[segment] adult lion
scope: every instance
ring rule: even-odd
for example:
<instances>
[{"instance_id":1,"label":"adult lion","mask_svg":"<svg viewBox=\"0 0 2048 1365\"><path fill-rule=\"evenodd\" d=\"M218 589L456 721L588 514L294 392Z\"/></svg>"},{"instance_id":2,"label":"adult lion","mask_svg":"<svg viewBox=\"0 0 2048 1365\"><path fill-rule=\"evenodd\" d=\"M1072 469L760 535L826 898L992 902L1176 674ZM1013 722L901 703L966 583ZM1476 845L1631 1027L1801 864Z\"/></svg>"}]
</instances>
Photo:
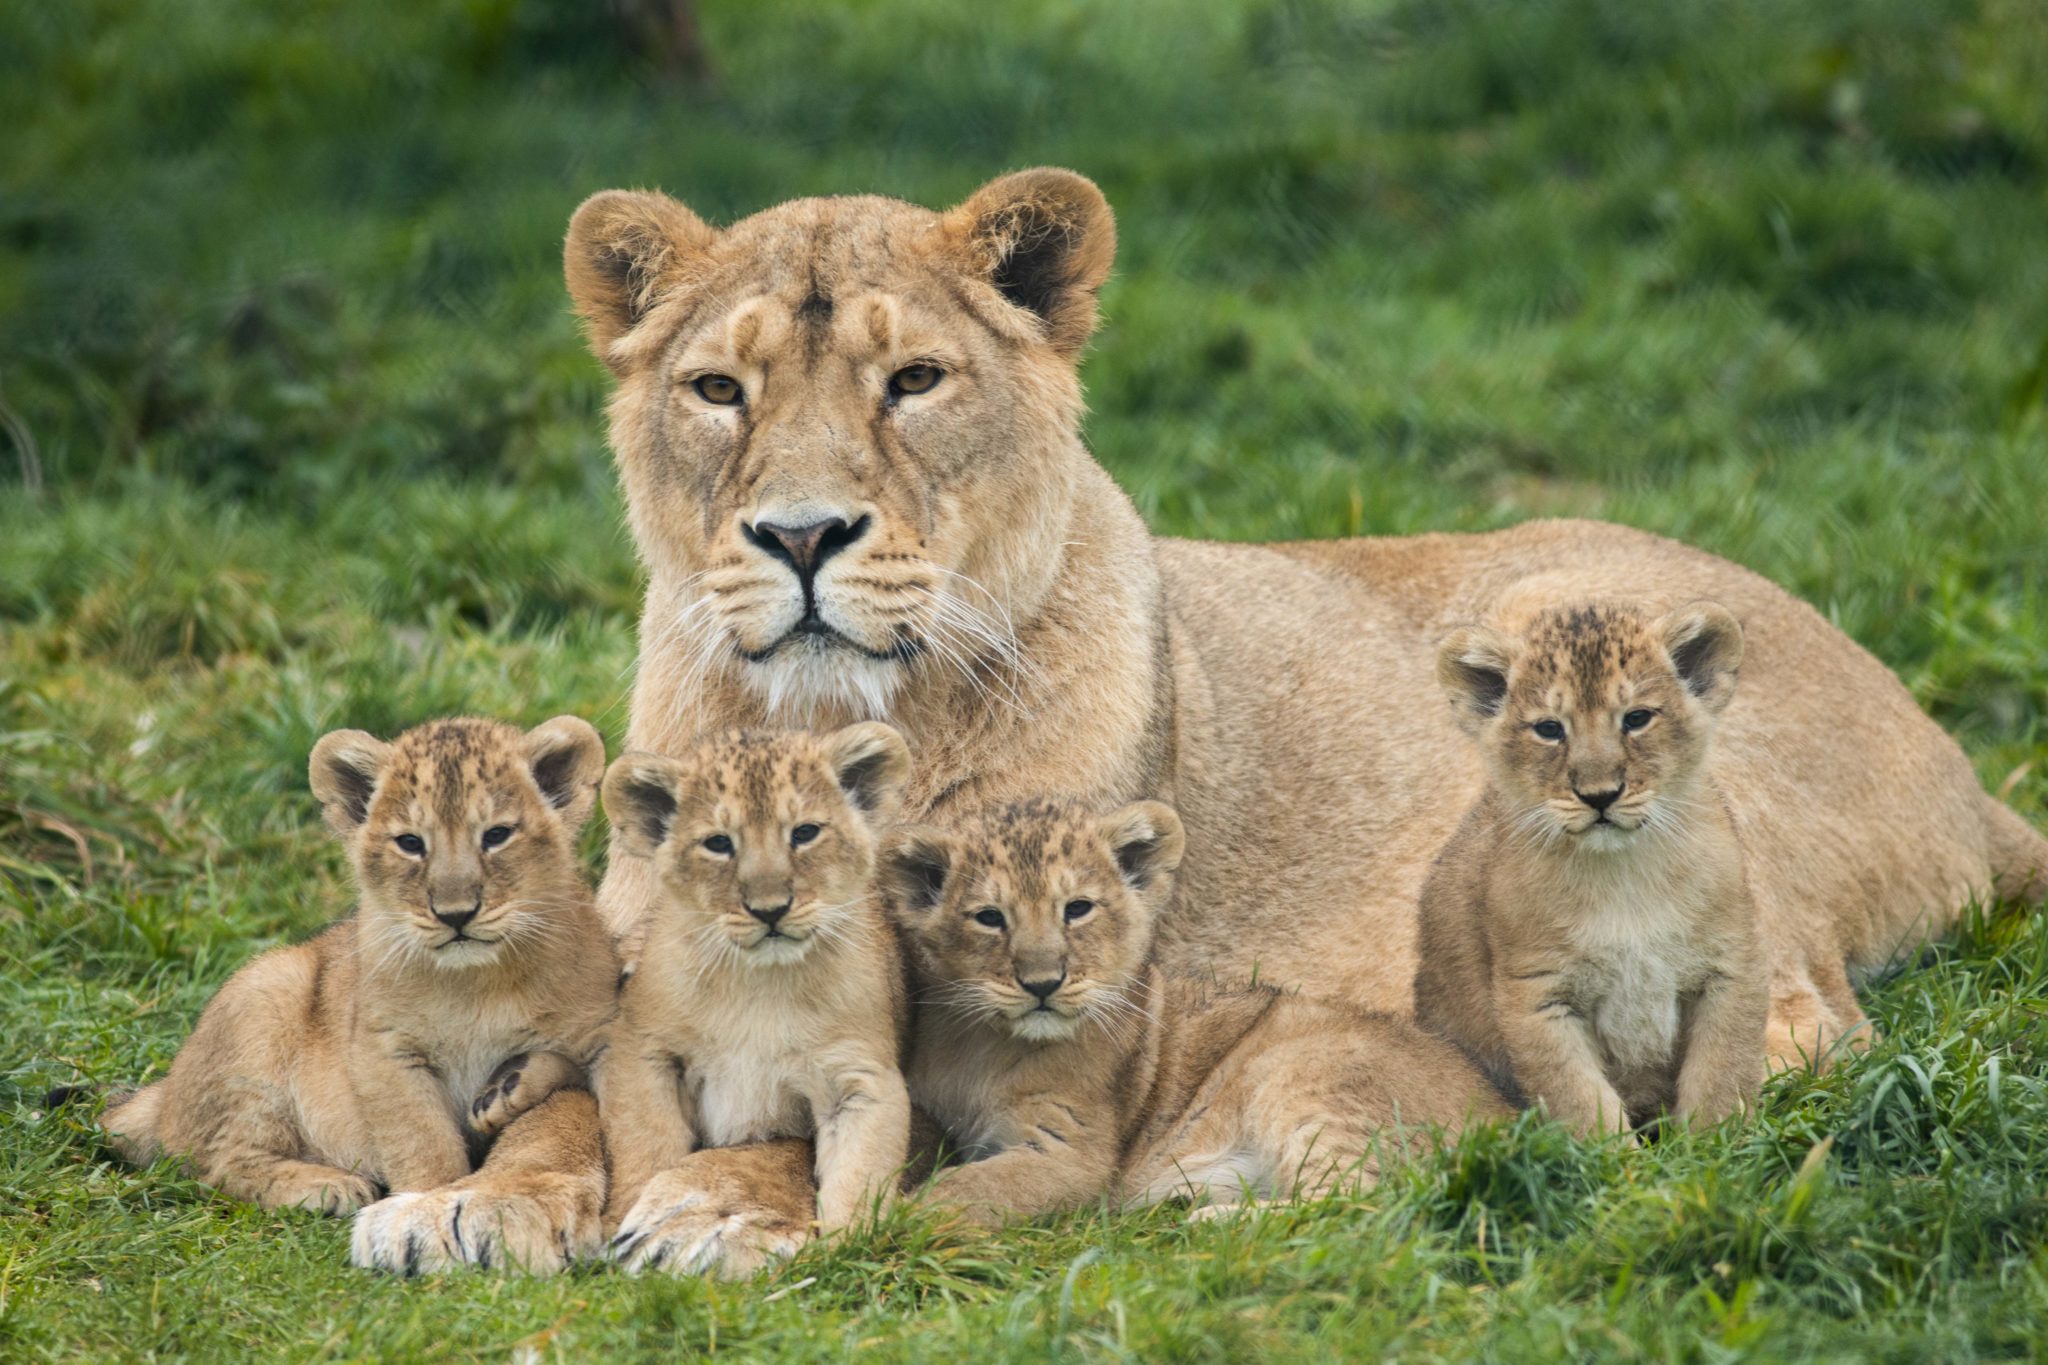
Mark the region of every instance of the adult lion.
<instances>
[{"instance_id":1,"label":"adult lion","mask_svg":"<svg viewBox=\"0 0 2048 1365\"><path fill-rule=\"evenodd\" d=\"M2042 890L2048 842L1980 789L1967 759L1882 665L1808 607L1748 570L1642 531L1591 522L1537 522L1501 532L1253 546L1157 539L1080 440L1078 363L1114 253L1114 220L1098 188L1073 172L1044 168L1002 176L943 214L879 197L798 199L718 230L661 193L601 192L575 213L565 248L567 282L596 352L618 380L609 429L648 577L629 744L669 752L711 726L887 718L912 740L919 768L907 808L918 814L1052 790L1106 803L1161 797L1184 815L1188 849L1180 896L1162 932L1172 961L1292 983L1388 1012L1410 1010L1419 886L1480 781L1433 676L1433 644L1450 629L1541 591L1723 602L1741 618L1749 645L1742 685L1721 729L1719 771L1742 836L1772 969L1772 1051L1782 1061L1818 1052L1862 1019L1849 978L1946 925L1974 893ZM655 890L644 861L614 858L600 896L615 929L633 924Z\"/></svg>"}]
</instances>

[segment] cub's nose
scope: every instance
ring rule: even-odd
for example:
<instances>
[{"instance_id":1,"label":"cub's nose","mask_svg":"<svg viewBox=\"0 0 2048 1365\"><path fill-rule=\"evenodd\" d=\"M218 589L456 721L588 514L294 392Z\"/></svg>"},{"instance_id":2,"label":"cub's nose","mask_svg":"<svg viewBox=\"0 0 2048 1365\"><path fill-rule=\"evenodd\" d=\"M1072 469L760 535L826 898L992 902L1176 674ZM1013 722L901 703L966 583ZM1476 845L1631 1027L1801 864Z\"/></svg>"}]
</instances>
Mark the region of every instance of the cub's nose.
<instances>
[{"instance_id":1,"label":"cub's nose","mask_svg":"<svg viewBox=\"0 0 2048 1365\"><path fill-rule=\"evenodd\" d=\"M835 516L826 519L794 526L764 521L744 528L749 541L772 557L789 564L801 580L808 582L830 558L865 535L871 519L864 515L852 523Z\"/></svg>"},{"instance_id":2,"label":"cub's nose","mask_svg":"<svg viewBox=\"0 0 2048 1365\"><path fill-rule=\"evenodd\" d=\"M773 932L782 918L786 915L791 907L791 903L786 902L780 905L769 907L755 907L751 905L746 906L747 912Z\"/></svg>"},{"instance_id":3,"label":"cub's nose","mask_svg":"<svg viewBox=\"0 0 2048 1365\"><path fill-rule=\"evenodd\" d=\"M1575 791L1575 795L1586 805L1598 812L1603 812L1621 797L1625 789L1625 784L1603 791Z\"/></svg>"},{"instance_id":4,"label":"cub's nose","mask_svg":"<svg viewBox=\"0 0 2048 1365\"><path fill-rule=\"evenodd\" d=\"M1063 984L1065 977L1063 973L1057 976L1031 980L1019 978L1019 984L1042 1003L1046 1002Z\"/></svg>"},{"instance_id":5,"label":"cub's nose","mask_svg":"<svg viewBox=\"0 0 2048 1365\"><path fill-rule=\"evenodd\" d=\"M466 909L454 911L445 911L429 906L434 918L441 923L458 931L468 923L475 919L480 909L480 905L473 905Z\"/></svg>"}]
</instances>

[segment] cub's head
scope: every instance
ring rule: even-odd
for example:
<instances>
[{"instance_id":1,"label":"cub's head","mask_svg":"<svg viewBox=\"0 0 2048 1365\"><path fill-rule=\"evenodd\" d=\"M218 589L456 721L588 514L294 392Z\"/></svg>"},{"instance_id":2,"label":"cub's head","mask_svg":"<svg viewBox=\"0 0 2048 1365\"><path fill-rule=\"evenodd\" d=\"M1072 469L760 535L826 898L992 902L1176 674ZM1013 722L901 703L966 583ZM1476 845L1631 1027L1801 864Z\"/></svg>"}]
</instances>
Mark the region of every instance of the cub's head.
<instances>
[{"instance_id":1,"label":"cub's head","mask_svg":"<svg viewBox=\"0 0 2048 1365\"><path fill-rule=\"evenodd\" d=\"M684 930L754 966L800 961L817 940L846 932L864 914L878 837L893 822L912 763L905 740L887 725L866 721L826 735L734 731L706 740L678 759L636 752L621 756L604 778L603 800L619 846L627 855L653 858L671 899L664 911L686 917Z\"/></svg>"},{"instance_id":2,"label":"cub's head","mask_svg":"<svg viewBox=\"0 0 2048 1365\"><path fill-rule=\"evenodd\" d=\"M1173 809L1156 802L1139 802L1103 817L1075 804L1034 801L971 819L949 830L912 826L894 833L884 847L877 881L894 921L902 929L921 974L935 984L933 1003L970 1018L1000 1021L1015 1037L1037 1041L1071 1037L1084 1021L1095 1020L1114 1032L1132 1008L1128 991L1151 951L1155 918L1167 901L1184 848L1183 826Z\"/></svg>"},{"instance_id":3,"label":"cub's head","mask_svg":"<svg viewBox=\"0 0 2048 1365\"><path fill-rule=\"evenodd\" d=\"M420 726L387 743L356 729L324 735L311 753L310 782L330 828L345 844L354 867L371 952L453 968L489 964L511 946L546 941L559 917L585 901L573 843L593 808L604 763L603 740L585 720L562 715L528 731L487 719L451 719Z\"/></svg>"},{"instance_id":4,"label":"cub's head","mask_svg":"<svg viewBox=\"0 0 2048 1365\"><path fill-rule=\"evenodd\" d=\"M1726 608L1697 601L1657 619L1629 606L1599 603L1555 607L1539 614L1521 637L1482 626L1459 629L1438 648L1437 672L1463 727L1478 740L1497 791L1523 816L1522 829L1546 842L1568 837L1600 850L1626 847L1638 830L1668 830L1683 821L1702 771L1714 720L1731 699L1743 650L1742 629Z\"/></svg>"},{"instance_id":5,"label":"cub's head","mask_svg":"<svg viewBox=\"0 0 2048 1365\"><path fill-rule=\"evenodd\" d=\"M1040 168L1001 177L945 213L878 197L798 199L718 229L662 193L606 191L575 212L564 249L568 287L596 353L617 379L610 429L636 539L672 614L671 641L690 652L701 676L733 673L781 716L880 716L912 670L966 667L1017 648L1005 624L1042 601L1060 562L1062 514L1087 455L1078 442L1078 357L1096 322L1095 298L1114 257L1114 221L1099 189L1074 173Z\"/></svg>"}]
</instances>

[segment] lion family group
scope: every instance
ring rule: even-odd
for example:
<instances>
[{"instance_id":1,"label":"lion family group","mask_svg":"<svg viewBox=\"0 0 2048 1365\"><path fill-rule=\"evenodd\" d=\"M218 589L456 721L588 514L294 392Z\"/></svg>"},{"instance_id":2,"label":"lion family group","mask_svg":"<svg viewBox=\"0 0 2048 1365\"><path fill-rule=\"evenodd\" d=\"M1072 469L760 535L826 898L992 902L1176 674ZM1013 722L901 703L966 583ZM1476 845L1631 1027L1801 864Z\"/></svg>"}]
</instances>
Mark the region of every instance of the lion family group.
<instances>
[{"instance_id":1,"label":"lion family group","mask_svg":"<svg viewBox=\"0 0 2048 1365\"><path fill-rule=\"evenodd\" d=\"M1368 1186L1388 1163L1523 1107L1621 1143L1742 1115L1770 1067L1828 1064L1869 1037L1852 981L1946 928L1973 897L2042 895L2048 840L1981 789L1968 761L1882 665L1799 601L1737 565L1627 527L1544 521L1493 533L1250 546L1156 539L1080 439L1079 363L1114 256L1115 225L1100 191L1071 171L1004 175L943 213L870 196L793 201L719 229L660 193L606 192L576 212L564 254L570 293L615 384L610 433L648 586L627 751L612 764L587 722L432 721L392 740L339 730L313 750L311 785L353 868L358 908L314 939L252 960L213 999L164 1077L109 1104L101 1123L130 1161L168 1156L235 1198L353 1215L353 1260L405 1273L464 1263L547 1271L601 1253L630 1269L742 1274L911 1199L977 1225L1090 1203L1185 1200L1197 1216ZM603 888L584 886L573 845L601 796L612 838Z\"/></svg>"}]
</instances>

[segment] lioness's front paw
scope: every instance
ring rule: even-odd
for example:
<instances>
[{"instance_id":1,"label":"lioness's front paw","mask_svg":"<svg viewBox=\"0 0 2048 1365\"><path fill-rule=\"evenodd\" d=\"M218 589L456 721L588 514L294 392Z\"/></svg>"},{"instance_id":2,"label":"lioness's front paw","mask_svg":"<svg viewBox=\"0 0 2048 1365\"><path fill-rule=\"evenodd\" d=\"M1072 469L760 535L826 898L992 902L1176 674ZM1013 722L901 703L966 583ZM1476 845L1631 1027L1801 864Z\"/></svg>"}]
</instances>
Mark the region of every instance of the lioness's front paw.
<instances>
[{"instance_id":1,"label":"lioness's front paw","mask_svg":"<svg viewBox=\"0 0 2048 1365\"><path fill-rule=\"evenodd\" d=\"M729 1280L752 1276L772 1261L792 1256L812 1235L809 1225L797 1224L770 1206L720 1199L688 1180L683 1172L669 1171L655 1177L623 1219L609 1252L629 1274L662 1268L676 1274L708 1274Z\"/></svg>"},{"instance_id":2,"label":"lioness's front paw","mask_svg":"<svg viewBox=\"0 0 2048 1365\"><path fill-rule=\"evenodd\" d=\"M351 1262L357 1266L412 1276L471 1264L485 1269L501 1266L543 1276L560 1272L578 1255L595 1251L597 1219L595 1211L567 1213L532 1195L450 1187L439 1190L396 1194L358 1212L351 1237Z\"/></svg>"}]
</instances>

